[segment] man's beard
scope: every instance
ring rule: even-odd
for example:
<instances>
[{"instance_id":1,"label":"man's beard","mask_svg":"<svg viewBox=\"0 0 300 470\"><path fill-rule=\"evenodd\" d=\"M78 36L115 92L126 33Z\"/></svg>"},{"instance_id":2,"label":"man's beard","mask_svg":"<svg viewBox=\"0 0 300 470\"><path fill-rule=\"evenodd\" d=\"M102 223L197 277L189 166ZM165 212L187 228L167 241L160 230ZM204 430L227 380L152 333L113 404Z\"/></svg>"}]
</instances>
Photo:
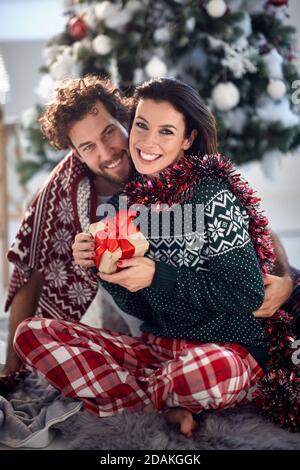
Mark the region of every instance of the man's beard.
<instances>
[{"instance_id":1,"label":"man's beard","mask_svg":"<svg viewBox=\"0 0 300 470\"><path fill-rule=\"evenodd\" d=\"M101 173L98 175L101 175L104 179L110 183L120 186L130 181L131 177L133 173L133 163L130 157L128 159L128 172L125 174L117 176L113 176L106 172L106 169L104 168L101 169Z\"/></svg>"}]
</instances>

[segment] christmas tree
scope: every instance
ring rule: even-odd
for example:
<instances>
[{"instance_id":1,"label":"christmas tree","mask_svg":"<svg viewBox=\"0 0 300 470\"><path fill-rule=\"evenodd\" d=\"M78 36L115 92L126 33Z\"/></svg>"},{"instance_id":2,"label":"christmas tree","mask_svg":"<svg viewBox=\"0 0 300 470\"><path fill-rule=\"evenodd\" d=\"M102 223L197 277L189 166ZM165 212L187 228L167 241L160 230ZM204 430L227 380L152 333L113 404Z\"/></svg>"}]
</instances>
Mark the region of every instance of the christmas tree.
<instances>
[{"instance_id":1,"label":"christmas tree","mask_svg":"<svg viewBox=\"0 0 300 470\"><path fill-rule=\"evenodd\" d=\"M293 102L293 84L299 78L294 63L295 29L287 24L288 12L288 0L166 0L162 1L142 0L113 0L106 1L74 2L67 12L65 30L49 42L43 52L44 63L38 91L41 101L36 107L25 112L22 121L29 142L30 154L36 158L22 162L20 169L22 181L26 181L38 170L52 168L62 156L49 147L42 137L37 120L43 105L51 96L57 82L66 77L78 77L90 72L109 76L126 94L130 94L134 86L151 77L166 76L180 78L195 87L216 116L217 120L220 152L229 156L238 163L254 160L272 160L300 146L299 114Z\"/></svg>"}]
</instances>

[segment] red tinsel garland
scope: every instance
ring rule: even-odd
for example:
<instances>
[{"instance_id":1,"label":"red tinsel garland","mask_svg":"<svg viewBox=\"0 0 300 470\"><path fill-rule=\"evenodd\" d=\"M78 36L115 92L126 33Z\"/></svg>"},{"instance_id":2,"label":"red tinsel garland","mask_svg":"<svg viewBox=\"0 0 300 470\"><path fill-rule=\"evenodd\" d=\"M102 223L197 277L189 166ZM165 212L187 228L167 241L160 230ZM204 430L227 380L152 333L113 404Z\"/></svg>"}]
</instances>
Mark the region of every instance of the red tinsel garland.
<instances>
[{"instance_id":1,"label":"red tinsel garland","mask_svg":"<svg viewBox=\"0 0 300 470\"><path fill-rule=\"evenodd\" d=\"M130 204L167 204L170 206L173 204L187 202L191 197L195 188L203 179L208 180L216 180L225 182L228 188L239 200L249 215L249 231L250 237L255 249L263 273L271 273L274 261L274 253L271 240L270 231L268 227L268 219L264 216L259 204L261 199L255 195L255 192L237 171L232 162L229 158L217 154L215 155L205 155L203 158L196 155L186 155L177 162L170 166L160 173L158 177L147 177L140 175L137 176L136 180L127 184L124 191L129 200Z\"/></svg>"},{"instance_id":2,"label":"red tinsel garland","mask_svg":"<svg viewBox=\"0 0 300 470\"><path fill-rule=\"evenodd\" d=\"M297 336L296 324L295 319L282 309L279 309L274 316L265 321L265 329L266 339L270 345L268 355L267 368L267 372L261 381L254 397L257 406L264 416L279 424L283 428L288 429L293 432L300 431L300 363L294 359L300 354L295 347Z\"/></svg>"}]
</instances>

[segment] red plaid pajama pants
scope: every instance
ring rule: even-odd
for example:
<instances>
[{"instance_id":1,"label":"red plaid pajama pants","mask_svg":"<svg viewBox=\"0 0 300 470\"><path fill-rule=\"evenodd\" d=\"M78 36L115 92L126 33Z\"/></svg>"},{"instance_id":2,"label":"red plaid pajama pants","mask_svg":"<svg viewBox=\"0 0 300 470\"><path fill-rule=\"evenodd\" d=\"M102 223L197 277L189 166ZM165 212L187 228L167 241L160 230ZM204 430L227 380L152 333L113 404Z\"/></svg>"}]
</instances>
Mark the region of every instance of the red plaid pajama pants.
<instances>
[{"instance_id":1,"label":"red plaid pajama pants","mask_svg":"<svg viewBox=\"0 0 300 470\"><path fill-rule=\"evenodd\" d=\"M160 338L144 333L141 338L135 338L105 329L96 329L77 322L42 318L29 318L21 323L16 332L14 346L17 353L24 362L44 375L49 382L66 396L82 400L86 410L101 417L113 415L127 410L134 411L142 409L151 402L159 411L172 407L183 407L196 414L208 408L219 409L229 407L245 401L245 397L250 388L254 386L263 375L262 369L246 349L239 345L227 343L199 343L182 340Z\"/></svg>"}]
</instances>

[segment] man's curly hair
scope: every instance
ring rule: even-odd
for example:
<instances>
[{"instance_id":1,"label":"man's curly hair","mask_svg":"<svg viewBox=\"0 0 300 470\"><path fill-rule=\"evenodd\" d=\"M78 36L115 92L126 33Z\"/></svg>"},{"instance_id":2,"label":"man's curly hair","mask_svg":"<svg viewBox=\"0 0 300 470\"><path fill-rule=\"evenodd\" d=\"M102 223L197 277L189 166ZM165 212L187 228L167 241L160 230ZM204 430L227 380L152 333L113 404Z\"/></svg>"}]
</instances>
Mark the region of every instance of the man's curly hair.
<instances>
[{"instance_id":1,"label":"man's curly hair","mask_svg":"<svg viewBox=\"0 0 300 470\"><path fill-rule=\"evenodd\" d=\"M130 100L124 97L118 89L113 86L110 80L97 77L93 75L87 75L82 78L65 80L57 90L54 98L45 108L39 120L42 132L49 142L55 149L60 150L66 149L72 144L68 136L71 127L94 109L95 105L99 100L103 104L108 112L123 125L127 127L129 123L130 115Z\"/></svg>"}]
</instances>

